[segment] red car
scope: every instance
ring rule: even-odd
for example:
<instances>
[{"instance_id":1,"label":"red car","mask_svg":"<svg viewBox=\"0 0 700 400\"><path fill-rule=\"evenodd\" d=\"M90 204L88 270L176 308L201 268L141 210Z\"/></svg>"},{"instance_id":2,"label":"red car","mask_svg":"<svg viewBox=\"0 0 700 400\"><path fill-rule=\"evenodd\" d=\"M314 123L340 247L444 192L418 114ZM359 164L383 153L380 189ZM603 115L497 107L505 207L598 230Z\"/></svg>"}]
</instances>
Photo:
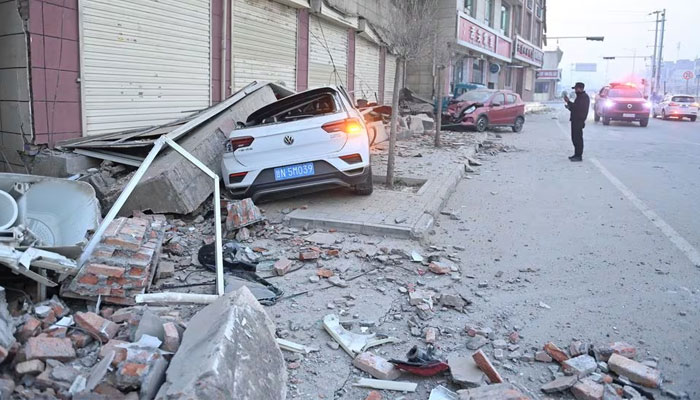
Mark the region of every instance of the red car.
<instances>
[{"instance_id":1,"label":"red car","mask_svg":"<svg viewBox=\"0 0 700 400\"><path fill-rule=\"evenodd\" d=\"M443 127L448 128L461 127L470 128L482 132L488 127L511 127L514 132L521 132L525 121L525 106L518 94L508 90L478 89L466 92L450 103L445 114L443 114Z\"/></svg>"},{"instance_id":2,"label":"red car","mask_svg":"<svg viewBox=\"0 0 700 400\"><path fill-rule=\"evenodd\" d=\"M594 106L594 119L597 123L601 118L604 125L609 125L611 120L624 121L639 121L641 127L646 127L648 124L652 105L634 84L628 83L624 84L618 83L613 83L601 89L596 98Z\"/></svg>"}]
</instances>

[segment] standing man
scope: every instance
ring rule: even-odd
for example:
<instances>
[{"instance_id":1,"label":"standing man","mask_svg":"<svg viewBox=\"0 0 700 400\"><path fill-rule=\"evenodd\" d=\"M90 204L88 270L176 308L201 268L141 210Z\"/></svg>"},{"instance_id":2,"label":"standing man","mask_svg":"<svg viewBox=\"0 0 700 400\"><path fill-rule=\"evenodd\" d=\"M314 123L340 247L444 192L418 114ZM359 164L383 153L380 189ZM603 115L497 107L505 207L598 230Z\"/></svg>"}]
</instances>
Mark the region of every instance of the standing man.
<instances>
[{"instance_id":1,"label":"standing man","mask_svg":"<svg viewBox=\"0 0 700 400\"><path fill-rule=\"evenodd\" d=\"M575 90L576 96L575 101L571 102L568 96L564 96L564 101L566 104L566 108L570 110L571 132L571 136L574 148L574 155L568 158L573 162L578 162L582 161L582 155L584 146L583 135L583 131L590 107L590 100L584 89L585 85L581 82L577 82L574 87L571 88Z\"/></svg>"}]
</instances>

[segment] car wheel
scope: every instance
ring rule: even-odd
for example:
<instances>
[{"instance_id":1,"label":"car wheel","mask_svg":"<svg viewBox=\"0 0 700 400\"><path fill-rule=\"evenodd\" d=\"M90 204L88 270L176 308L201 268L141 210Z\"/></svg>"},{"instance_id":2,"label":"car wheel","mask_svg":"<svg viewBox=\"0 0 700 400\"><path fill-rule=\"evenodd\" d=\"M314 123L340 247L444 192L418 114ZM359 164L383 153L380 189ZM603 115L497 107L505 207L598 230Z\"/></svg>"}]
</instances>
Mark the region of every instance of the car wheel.
<instances>
[{"instance_id":1,"label":"car wheel","mask_svg":"<svg viewBox=\"0 0 700 400\"><path fill-rule=\"evenodd\" d=\"M691 116L690 119L691 122L695 122L697 118L697 116Z\"/></svg>"},{"instance_id":2,"label":"car wheel","mask_svg":"<svg viewBox=\"0 0 700 400\"><path fill-rule=\"evenodd\" d=\"M488 119L486 116L482 115L483 116L479 116L476 122L476 130L479 132L484 132L486 129L488 125Z\"/></svg>"},{"instance_id":3,"label":"car wheel","mask_svg":"<svg viewBox=\"0 0 700 400\"><path fill-rule=\"evenodd\" d=\"M657 118L658 114L657 114L655 109L652 109L652 118Z\"/></svg>"},{"instance_id":4,"label":"car wheel","mask_svg":"<svg viewBox=\"0 0 700 400\"><path fill-rule=\"evenodd\" d=\"M603 125L607 125L606 126L610 124L611 119L608 117L604 117L602 118L603 122Z\"/></svg>"},{"instance_id":5,"label":"car wheel","mask_svg":"<svg viewBox=\"0 0 700 400\"><path fill-rule=\"evenodd\" d=\"M368 168L368 172L365 178L365 181L355 186L355 192L356 194L365 196L373 194L373 178L371 166Z\"/></svg>"},{"instance_id":6,"label":"car wheel","mask_svg":"<svg viewBox=\"0 0 700 400\"><path fill-rule=\"evenodd\" d=\"M643 119L641 120L640 121L640 126L643 127L647 127L649 122L649 119Z\"/></svg>"},{"instance_id":7,"label":"car wheel","mask_svg":"<svg viewBox=\"0 0 700 400\"><path fill-rule=\"evenodd\" d=\"M600 120L600 115L596 112L594 110L594 120L595 122L599 122Z\"/></svg>"},{"instance_id":8,"label":"car wheel","mask_svg":"<svg viewBox=\"0 0 700 400\"><path fill-rule=\"evenodd\" d=\"M668 115L667 117L666 113L664 109L662 109L662 119L664 120L668 120Z\"/></svg>"},{"instance_id":9,"label":"car wheel","mask_svg":"<svg viewBox=\"0 0 700 400\"><path fill-rule=\"evenodd\" d=\"M517 133L521 131L523 131L522 130L524 123L524 118L522 117L517 117L513 126L512 127L513 132Z\"/></svg>"}]
</instances>

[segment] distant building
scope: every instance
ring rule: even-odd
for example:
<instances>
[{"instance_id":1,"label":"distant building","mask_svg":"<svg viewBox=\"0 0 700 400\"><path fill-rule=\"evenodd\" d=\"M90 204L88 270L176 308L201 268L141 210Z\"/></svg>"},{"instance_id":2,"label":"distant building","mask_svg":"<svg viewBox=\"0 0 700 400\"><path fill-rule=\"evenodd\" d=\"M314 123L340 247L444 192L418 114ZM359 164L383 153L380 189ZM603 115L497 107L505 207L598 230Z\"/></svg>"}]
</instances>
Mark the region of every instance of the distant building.
<instances>
[{"instance_id":1,"label":"distant building","mask_svg":"<svg viewBox=\"0 0 700 400\"><path fill-rule=\"evenodd\" d=\"M561 80L562 70L558 67L563 55L562 50L558 48L553 51L545 51L542 69L537 70L536 75L534 101L546 101L555 99L559 95L557 92L557 85Z\"/></svg>"}]
</instances>

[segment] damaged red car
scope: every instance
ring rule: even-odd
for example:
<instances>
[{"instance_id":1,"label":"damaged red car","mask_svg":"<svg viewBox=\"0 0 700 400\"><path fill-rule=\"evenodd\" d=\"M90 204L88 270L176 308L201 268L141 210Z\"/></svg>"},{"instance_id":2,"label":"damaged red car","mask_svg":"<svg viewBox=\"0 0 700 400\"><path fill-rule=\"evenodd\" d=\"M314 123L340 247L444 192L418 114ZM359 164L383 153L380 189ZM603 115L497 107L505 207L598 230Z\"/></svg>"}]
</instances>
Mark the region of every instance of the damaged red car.
<instances>
[{"instance_id":1,"label":"damaged red car","mask_svg":"<svg viewBox=\"0 0 700 400\"><path fill-rule=\"evenodd\" d=\"M466 92L449 104L447 110L443 115L443 128L452 129L460 127L473 129L482 132L489 127L511 127L514 132L521 132L525 121L525 106L518 94L508 90L479 89Z\"/></svg>"}]
</instances>

